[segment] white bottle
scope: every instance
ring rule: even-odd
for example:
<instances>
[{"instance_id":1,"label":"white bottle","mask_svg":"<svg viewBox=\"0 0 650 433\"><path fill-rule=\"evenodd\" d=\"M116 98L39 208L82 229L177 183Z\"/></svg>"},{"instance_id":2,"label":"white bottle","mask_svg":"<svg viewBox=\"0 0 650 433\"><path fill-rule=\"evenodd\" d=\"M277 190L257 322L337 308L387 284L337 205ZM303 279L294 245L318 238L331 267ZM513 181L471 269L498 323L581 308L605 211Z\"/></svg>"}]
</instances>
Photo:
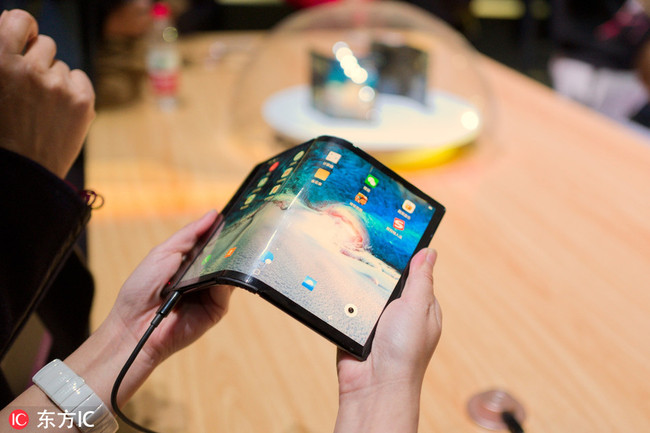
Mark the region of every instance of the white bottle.
<instances>
[{"instance_id":1,"label":"white bottle","mask_svg":"<svg viewBox=\"0 0 650 433\"><path fill-rule=\"evenodd\" d=\"M147 69L153 93L160 108L164 110L170 110L176 107L180 72L180 55L176 43L178 36L177 29L171 24L171 9L165 2L156 2L152 9L153 24L147 54Z\"/></svg>"}]
</instances>

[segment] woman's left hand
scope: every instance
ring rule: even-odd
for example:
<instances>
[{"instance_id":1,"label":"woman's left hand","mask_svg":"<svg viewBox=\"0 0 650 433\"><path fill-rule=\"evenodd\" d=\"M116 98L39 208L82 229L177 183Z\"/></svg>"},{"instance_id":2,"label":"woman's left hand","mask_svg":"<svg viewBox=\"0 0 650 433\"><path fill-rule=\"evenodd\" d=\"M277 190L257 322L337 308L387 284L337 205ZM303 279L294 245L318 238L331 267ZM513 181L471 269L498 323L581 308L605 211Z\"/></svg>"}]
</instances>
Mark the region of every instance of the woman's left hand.
<instances>
[{"instance_id":1,"label":"woman's left hand","mask_svg":"<svg viewBox=\"0 0 650 433\"><path fill-rule=\"evenodd\" d=\"M162 244L154 248L125 282L105 323L115 327L120 327L133 336L133 341L137 342L147 329L163 300L160 296L161 290L179 268L184 257L195 244L200 236L210 227L217 217L217 212L212 211L179 231ZM172 354L195 341L226 314L233 286L214 286L182 297L176 307L161 323L143 348L143 355L148 357L154 367Z\"/></svg>"}]
</instances>

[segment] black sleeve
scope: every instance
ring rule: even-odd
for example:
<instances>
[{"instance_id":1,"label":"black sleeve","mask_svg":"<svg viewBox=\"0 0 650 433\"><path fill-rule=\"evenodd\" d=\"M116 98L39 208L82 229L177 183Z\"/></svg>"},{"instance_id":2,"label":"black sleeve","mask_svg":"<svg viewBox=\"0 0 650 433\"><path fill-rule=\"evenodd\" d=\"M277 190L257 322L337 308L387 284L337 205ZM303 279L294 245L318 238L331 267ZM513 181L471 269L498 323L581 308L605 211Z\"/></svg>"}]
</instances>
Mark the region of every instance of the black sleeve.
<instances>
[{"instance_id":1,"label":"black sleeve","mask_svg":"<svg viewBox=\"0 0 650 433\"><path fill-rule=\"evenodd\" d=\"M26 319L36 308L73 249L74 243L90 218L90 208L70 186L43 167L28 159L0 148L0 177L3 186L0 191L0 360L2 358L23 326Z\"/></svg>"}]
</instances>

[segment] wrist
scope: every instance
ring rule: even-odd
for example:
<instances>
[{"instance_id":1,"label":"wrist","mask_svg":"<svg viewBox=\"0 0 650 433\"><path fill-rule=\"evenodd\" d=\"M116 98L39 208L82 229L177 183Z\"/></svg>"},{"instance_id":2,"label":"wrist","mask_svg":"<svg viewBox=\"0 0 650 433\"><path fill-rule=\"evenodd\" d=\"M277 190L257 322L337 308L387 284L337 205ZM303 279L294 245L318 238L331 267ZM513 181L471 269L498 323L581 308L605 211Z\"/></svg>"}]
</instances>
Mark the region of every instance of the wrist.
<instances>
[{"instance_id":1,"label":"wrist","mask_svg":"<svg viewBox=\"0 0 650 433\"><path fill-rule=\"evenodd\" d=\"M410 381L378 384L345 392L339 392L339 409L335 429L336 433L363 431L382 432L417 432L419 417L421 383Z\"/></svg>"},{"instance_id":2,"label":"wrist","mask_svg":"<svg viewBox=\"0 0 650 433\"><path fill-rule=\"evenodd\" d=\"M106 405L84 380L59 359L55 359L46 365L33 376L33 383L61 410L69 415L69 429L74 423L81 432L87 432L91 430L104 433L115 433L118 428L117 422Z\"/></svg>"},{"instance_id":3,"label":"wrist","mask_svg":"<svg viewBox=\"0 0 650 433\"><path fill-rule=\"evenodd\" d=\"M120 332L120 327L111 326L104 322L78 349L65 359L65 363L80 376L84 379L107 406L112 409L110 402L110 397L114 381L137 343L137 341L131 333L124 331ZM120 388L118 396L118 406L122 406L135 392L152 372L158 363L142 351L130 369Z\"/></svg>"}]
</instances>

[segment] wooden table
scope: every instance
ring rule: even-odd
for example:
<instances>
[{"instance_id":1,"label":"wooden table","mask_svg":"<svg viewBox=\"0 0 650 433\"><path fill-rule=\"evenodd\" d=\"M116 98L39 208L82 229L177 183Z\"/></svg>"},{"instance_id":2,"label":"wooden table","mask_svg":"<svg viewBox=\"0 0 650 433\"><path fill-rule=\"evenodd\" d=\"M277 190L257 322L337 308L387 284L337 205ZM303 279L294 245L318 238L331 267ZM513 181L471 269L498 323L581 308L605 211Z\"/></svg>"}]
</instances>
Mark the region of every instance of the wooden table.
<instances>
[{"instance_id":1,"label":"wooden table","mask_svg":"<svg viewBox=\"0 0 650 433\"><path fill-rule=\"evenodd\" d=\"M441 167L401 173L448 208L432 245L440 252L435 274L436 292L444 312L443 336L428 371L422 395L421 432L482 432L467 416L466 403L473 394L494 387L507 389L524 404L528 415L524 425L530 432L642 432L650 427L650 143L614 123L565 100L519 74L484 58L479 63L494 96L496 114L491 129L467 155ZM160 112L148 98L121 110L100 112L91 131L88 149L88 184L106 196L106 205L94 214L90 227L90 259L98 287L93 319L96 326L107 313L122 283L149 249L210 208L221 209L252 165L275 150L231 146L227 100L247 51L239 49L216 63L203 62L212 43L218 40L244 48L257 40L257 35L215 34L184 41L185 56L195 60L184 69L180 109L170 113ZM237 290L227 317L197 342L169 360L155 372L125 410L137 420L163 432L232 432L315 433L332 431L338 407L334 346L256 296Z\"/></svg>"}]
</instances>

